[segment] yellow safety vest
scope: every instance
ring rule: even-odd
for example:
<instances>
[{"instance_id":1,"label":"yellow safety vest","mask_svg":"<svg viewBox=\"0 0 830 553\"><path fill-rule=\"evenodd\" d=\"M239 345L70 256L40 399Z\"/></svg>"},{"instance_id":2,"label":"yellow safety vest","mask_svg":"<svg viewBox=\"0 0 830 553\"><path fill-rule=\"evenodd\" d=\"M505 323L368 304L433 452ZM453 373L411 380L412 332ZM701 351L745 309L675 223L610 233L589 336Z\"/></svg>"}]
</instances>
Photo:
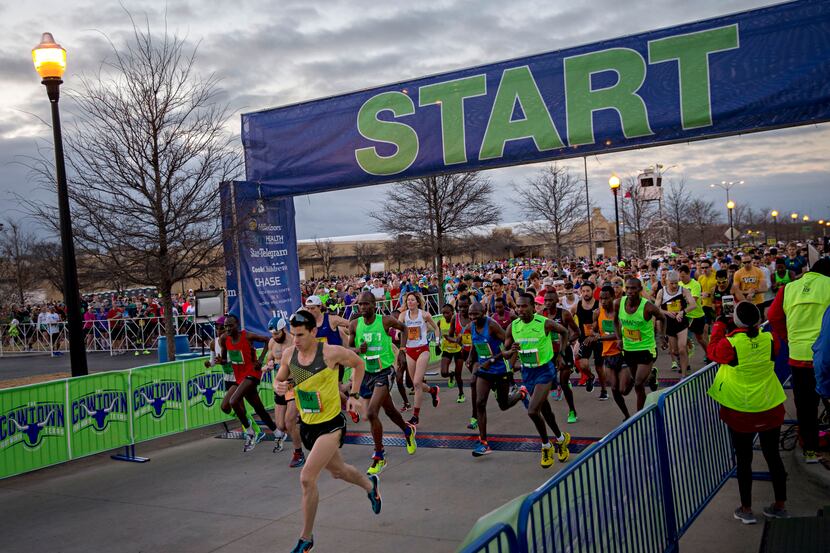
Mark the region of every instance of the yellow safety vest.
<instances>
[{"instance_id":1,"label":"yellow safety vest","mask_svg":"<svg viewBox=\"0 0 830 553\"><path fill-rule=\"evenodd\" d=\"M763 412L778 406L786 400L785 393L774 371L772 334L762 331L755 338L751 338L745 333L741 332L727 338L737 352L737 362L736 366L721 364L713 383L707 393L721 405L740 412Z\"/></svg>"},{"instance_id":2,"label":"yellow safety vest","mask_svg":"<svg viewBox=\"0 0 830 553\"><path fill-rule=\"evenodd\" d=\"M799 279L787 284L784 289L783 307L786 317L789 352L789 357L794 360L803 361L812 361L813 357L812 346L819 336L822 318L830 303L830 278L815 272L808 272Z\"/></svg>"}]
</instances>

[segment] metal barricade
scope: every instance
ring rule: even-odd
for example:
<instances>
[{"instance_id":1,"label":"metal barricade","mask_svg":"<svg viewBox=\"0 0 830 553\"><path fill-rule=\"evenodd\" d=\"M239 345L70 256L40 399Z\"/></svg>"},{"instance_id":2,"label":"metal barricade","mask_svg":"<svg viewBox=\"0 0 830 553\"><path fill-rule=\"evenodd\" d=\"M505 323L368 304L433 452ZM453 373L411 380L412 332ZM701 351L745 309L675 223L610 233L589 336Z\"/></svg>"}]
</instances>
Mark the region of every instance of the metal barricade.
<instances>
[{"instance_id":1,"label":"metal barricade","mask_svg":"<svg viewBox=\"0 0 830 553\"><path fill-rule=\"evenodd\" d=\"M512 527L504 523L500 523L491 527L458 553L511 553L520 551L517 541L515 533Z\"/></svg>"},{"instance_id":2,"label":"metal barricade","mask_svg":"<svg viewBox=\"0 0 830 553\"><path fill-rule=\"evenodd\" d=\"M662 394L657 404L665 426L663 437L667 453L666 474L673 496L671 510L674 514L677 538L681 537L735 470L734 460L728 428L719 418L719 405L706 394L717 373L717 364L712 363Z\"/></svg>"},{"instance_id":3,"label":"metal barricade","mask_svg":"<svg viewBox=\"0 0 830 553\"><path fill-rule=\"evenodd\" d=\"M656 406L649 406L624 423L582 454L580 458L534 492L524 502L519 513L517 533L520 551L539 552L663 552L669 544L666 528L665 497L661 475L661 464L656 444L659 412Z\"/></svg>"}]
</instances>

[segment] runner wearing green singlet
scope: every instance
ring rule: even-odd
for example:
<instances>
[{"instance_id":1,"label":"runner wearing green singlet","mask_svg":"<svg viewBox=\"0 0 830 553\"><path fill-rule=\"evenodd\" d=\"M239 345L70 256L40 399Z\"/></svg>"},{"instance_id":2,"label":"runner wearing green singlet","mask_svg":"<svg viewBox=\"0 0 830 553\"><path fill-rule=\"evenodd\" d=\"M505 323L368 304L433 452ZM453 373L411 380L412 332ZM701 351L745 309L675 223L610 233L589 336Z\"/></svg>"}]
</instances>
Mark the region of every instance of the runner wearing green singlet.
<instances>
[{"instance_id":1,"label":"runner wearing green singlet","mask_svg":"<svg viewBox=\"0 0 830 553\"><path fill-rule=\"evenodd\" d=\"M648 300L641 296L642 286L640 279L632 277L626 281L626 295L615 302L616 315L614 321L616 333L623 338L618 344L623 353L623 359L635 377L634 387L637 398L637 409L642 410L646 399L645 385L647 380L652 391L657 390L657 371L653 366L657 356L654 321L659 321L661 325L661 338L665 339L666 318L660 309Z\"/></svg>"},{"instance_id":2,"label":"runner wearing green singlet","mask_svg":"<svg viewBox=\"0 0 830 553\"><path fill-rule=\"evenodd\" d=\"M704 364L708 364L709 360L706 356L706 352L708 348L708 335L706 331L706 321L701 302L702 288L700 283L695 279L691 279L691 271L688 265L681 265L678 270L680 277L680 286L689 290L695 302L695 307L686 312L686 316L689 321L689 333L693 335L698 343L703 347L704 355Z\"/></svg>"},{"instance_id":3,"label":"runner wearing green singlet","mask_svg":"<svg viewBox=\"0 0 830 553\"><path fill-rule=\"evenodd\" d=\"M553 451L557 451L559 460L564 463L569 457L568 445L570 441L570 435L566 432L561 432L548 400L548 395L552 386L557 383L557 372L553 365L554 353L550 333L558 332L561 349L564 350L565 340L568 330L560 324L534 312L535 297L531 294L523 293L518 297L517 308L519 318L513 321L508 328L504 344L507 350L511 349L517 354L522 366L523 383L530 395L528 415L533 422L539 434L542 444L541 466L548 469L553 463ZM554 433L555 440L549 441L546 423Z\"/></svg>"},{"instance_id":4,"label":"runner wearing green singlet","mask_svg":"<svg viewBox=\"0 0 830 553\"><path fill-rule=\"evenodd\" d=\"M415 453L417 446L415 439L415 427L405 422L401 414L396 408L390 394L392 382L395 376L394 368L395 357L389 332L394 329L404 332L406 326L393 317L378 315L376 311L376 300L372 292L362 292L357 302L360 316L351 322L349 328L349 345L365 362L365 373L360 387L361 409L369 421L374 444L374 452L371 465L366 474L380 474L387 464L383 443L383 428L379 418L379 412L382 408L391 421L401 429L405 436L407 451L410 455Z\"/></svg>"}]
</instances>

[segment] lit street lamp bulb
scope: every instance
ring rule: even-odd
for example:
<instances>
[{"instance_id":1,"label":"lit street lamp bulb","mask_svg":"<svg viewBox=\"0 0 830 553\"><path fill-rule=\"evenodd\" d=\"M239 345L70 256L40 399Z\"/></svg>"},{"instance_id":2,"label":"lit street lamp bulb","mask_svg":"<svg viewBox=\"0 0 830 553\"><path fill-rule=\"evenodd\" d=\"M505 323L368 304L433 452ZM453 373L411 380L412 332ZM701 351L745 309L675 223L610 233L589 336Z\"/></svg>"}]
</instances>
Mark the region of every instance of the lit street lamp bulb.
<instances>
[{"instance_id":1,"label":"lit street lamp bulb","mask_svg":"<svg viewBox=\"0 0 830 553\"><path fill-rule=\"evenodd\" d=\"M773 210L771 213L771 216L774 218L778 217L779 213L777 210Z\"/></svg>"},{"instance_id":2,"label":"lit street lamp bulb","mask_svg":"<svg viewBox=\"0 0 830 553\"><path fill-rule=\"evenodd\" d=\"M612 174L612 175L609 179L609 187L613 190L617 190L620 186L621 182L619 178L616 174Z\"/></svg>"},{"instance_id":3,"label":"lit street lamp bulb","mask_svg":"<svg viewBox=\"0 0 830 553\"><path fill-rule=\"evenodd\" d=\"M52 33L43 33L41 41L32 51L32 57L35 68L42 79L60 79L64 73L66 68L66 50L54 41Z\"/></svg>"},{"instance_id":4,"label":"lit street lamp bulb","mask_svg":"<svg viewBox=\"0 0 830 553\"><path fill-rule=\"evenodd\" d=\"M735 204L734 201L731 200L726 203L727 208L731 210L735 208Z\"/></svg>"},{"instance_id":5,"label":"lit street lamp bulb","mask_svg":"<svg viewBox=\"0 0 830 553\"><path fill-rule=\"evenodd\" d=\"M803 217L803 221L806 222L808 222L810 219L808 215L804 215Z\"/></svg>"},{"instance_id":6,"label":"lit street lamp bulb","mask_svg":"<svg viewBox=\"0 0 830 553\"><path fill-rule=\"evenodd\" d=\"M792 219L795 220L798 218L798 214L796 213L792 213L791 216Z\"/></svg>"}]
</instances>

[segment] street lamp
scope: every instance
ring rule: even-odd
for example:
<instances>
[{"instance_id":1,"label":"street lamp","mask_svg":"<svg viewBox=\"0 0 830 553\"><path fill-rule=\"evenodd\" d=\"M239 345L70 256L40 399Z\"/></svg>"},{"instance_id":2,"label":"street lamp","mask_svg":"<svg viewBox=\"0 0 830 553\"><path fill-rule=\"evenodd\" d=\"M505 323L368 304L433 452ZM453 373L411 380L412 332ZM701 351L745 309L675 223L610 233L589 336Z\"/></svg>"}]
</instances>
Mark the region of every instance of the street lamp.
<instances>
[{"instance_id":1,"label":"street lamp","mask_svg":"<svg viewBox=\"0 0 830 553\"><path fill-rule=\"evenodd\" d=\"M779 212L776 210L772 210L771 215L773 219L776 245L777 245L779 240L780 240L778 224L778 218Z\"/></svg>"},{"instance_id":2,"label":"street lamp","mask_svg":"<svg viewBox=\"0 0 830 553\"><path fill-rule=\"evenodd\" d=\"M61 234L64 286L64 299L66 310L72 376L82 376L88 374L87 363L83 334L79 288L72 231L70 212L58 103L62 76L66 68L66 51L54 39L51 33L43 33L41 41L32 51L33 63L46 88L51 107L55 154L58 192L58 204Z\"/></svg>"},{"instance_id":3,"label":"street lamp","mask_svg":"<svg viewBox=\"0 0 830 553\"><path fill-rule=\"evenodd\" d=\"M735 207L735 203L731 200L729 200L726 205L728 212L728 216L730 239L730 247L734 249L735 245L734 241L735 235L735 231L733 227L733 210Z\"/></svg>"},{"instance_id":4,"label":"street lamp","mask_svg":"<svg viewBox=\"0 0 830 553\"><path fill-rule=\"evenodd\" d=\"M810 219L808 215L804 215L803 217L803 221L805 222L809 222Z\"/></svg>"},{"instance_id":5,"label":"street lamp","mask_svg":"<svg viewBox=\"0 0 830 553\"><path fill-rule=\"evenodd\" d=\"M728 203L730 200L730 194L729 196L730 191L735 185L744 184L743 180L739 181L723 181L720 183L714 183L710 184L710 188L714 188L717 187L722 189L726 191L726 198Z\"/></svg>"},{"instance_id":6,"label":"street lamp","mask_svg":"<svg viewBox=\"0 0 830 553\"><path fill-rule=\"evenodd\" d=\"M620 231L618 205L618 189L620 188L621 182L619 178L616 174L613 174L609 179L609 184L614 196L615 216L616 236L618 260L622 260L622 253Z\"/></svg>"}]
</instances>

